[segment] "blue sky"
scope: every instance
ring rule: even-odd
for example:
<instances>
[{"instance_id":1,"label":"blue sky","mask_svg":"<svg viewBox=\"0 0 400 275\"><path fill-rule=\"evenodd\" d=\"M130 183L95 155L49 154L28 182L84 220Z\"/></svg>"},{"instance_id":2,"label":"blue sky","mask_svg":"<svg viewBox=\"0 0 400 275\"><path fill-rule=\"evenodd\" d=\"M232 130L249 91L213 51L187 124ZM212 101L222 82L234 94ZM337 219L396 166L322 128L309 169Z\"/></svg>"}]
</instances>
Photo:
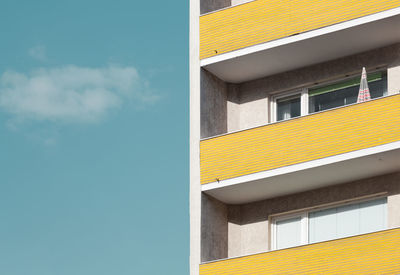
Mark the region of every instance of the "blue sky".
<instances>
[{"instance_id":1,"label":"blue sky","mask_svg":"<svg viewBox=\"0 0 400 275\"><path fill-rule=\"evenodd\" d=\"M0 13L0 274L14 275L167 274L188 274L189 241L188 208L188 99L188 1L75 1L16 1L2 0Z\"/></svg>"}]
</instances>

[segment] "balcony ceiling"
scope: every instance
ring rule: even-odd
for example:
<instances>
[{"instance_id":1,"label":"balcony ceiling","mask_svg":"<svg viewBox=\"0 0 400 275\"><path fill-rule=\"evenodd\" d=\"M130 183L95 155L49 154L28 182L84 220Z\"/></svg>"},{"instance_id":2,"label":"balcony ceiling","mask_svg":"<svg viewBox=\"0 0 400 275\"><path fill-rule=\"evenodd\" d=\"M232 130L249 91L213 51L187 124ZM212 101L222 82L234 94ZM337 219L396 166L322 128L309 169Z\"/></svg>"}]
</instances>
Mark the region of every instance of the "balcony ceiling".
<instances>
[{"instance_id":1,"label":"balcony ceiling","mask_svg":"<svg viewBox=\"0 0 400 275\"><path fill-rule=\"evenodd\" d=\"M227 82L234 83L239 83L319 63L366 51L400 42L400 11L395 9L387 13L353 20L312 31L250 47L219 55L201 60L201 65L221 79Z\"/></svg>"},{"instance_id":2,"label":"balcony ceiling","mask_svg":"<svg viewBox=\"0 0 400 275\"><path fill-rule=\"evenodd\" d=\"M371 177L390 173L400 171L400 142L396 142L385 148L378 153L361 153L356 157L349 156L345 154L335 157L335 160L318 160L318 165L310 165L303 163L299 169L292 167L293 172L288 173L284 171L276 173L271 173L271 176L247 181L243 183L226 184L220 187L216 183L202 185L202 190L208 194L227 204L241 204L305 191ZM379 152L373 148L373 152ZM336 161L341 158L345 160Z\"/></svg>"}]
</instances>

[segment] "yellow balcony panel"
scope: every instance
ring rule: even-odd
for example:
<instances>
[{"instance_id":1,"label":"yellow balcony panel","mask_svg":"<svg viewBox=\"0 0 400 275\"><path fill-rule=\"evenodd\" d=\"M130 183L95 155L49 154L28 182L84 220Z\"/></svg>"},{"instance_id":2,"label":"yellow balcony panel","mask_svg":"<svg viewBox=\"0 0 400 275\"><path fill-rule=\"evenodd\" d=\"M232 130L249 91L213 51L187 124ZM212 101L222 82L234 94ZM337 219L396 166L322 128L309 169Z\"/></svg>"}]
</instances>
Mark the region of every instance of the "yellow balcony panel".
<instances>
[{"instance_id":1,"label":"yellow balcony panel","mask_svg":"<svg viewBox=\"0 0 400 275\"><path fill-rule=\"evenodd\" d=\"M200 275L214 275L225 274L229 275L254 274L351 274L400 274L400 229L393 229L347 238L308 245L292 248L247 256L206 263L200 265Z\"/></svg>"},{"instance_id":2,"label":"yellow balcony panel","mask_svg":"<svg viewBox=\"0 0 400 275\"><path fill-rule=\"evenodd\" d=\"M399 0L366 0L362 1L356 0L287 0L283 1L279 0L256 0L251 2L200 16L200 57L201 59L232 51L250 46L309 31L357 18L388 10L400 6Z\"/></svg>"},{"instance_id":3,"label":"yellow balcony panel","mask_svg":"<svg viewBox=\"0 0 400 275\"><path fill-rule=\"evenodd\" d=\"M234 180L241 177L268 172L269 170L273 171L312 162L320 162L331 157L339 157L349 153L353 153L389 145L400 142L400 95L394 95L358 104L351 105L259 127L202 140L200 144L200 158L201 184L217 186L225 181ZM353 170L340 172L338 167L321 172L322 178L327 181L323 176L333 172L338 175L353 174L360 167L361 178L380 165L387 168L400 162L394 160L400 156L394 155L389 159L374 163L353 163ZM289 186L296 178L296 174L294 179L286 179L284 184L280 184L281 188L285 185ZM381 156L373 161L383 160ZM347 169L345 164L341 169ZM399 170L397 166L391 168ZM316 179L315 174L312 179ZM390 172L386 170L381 172Z\"/></svg>"}]
</instances>

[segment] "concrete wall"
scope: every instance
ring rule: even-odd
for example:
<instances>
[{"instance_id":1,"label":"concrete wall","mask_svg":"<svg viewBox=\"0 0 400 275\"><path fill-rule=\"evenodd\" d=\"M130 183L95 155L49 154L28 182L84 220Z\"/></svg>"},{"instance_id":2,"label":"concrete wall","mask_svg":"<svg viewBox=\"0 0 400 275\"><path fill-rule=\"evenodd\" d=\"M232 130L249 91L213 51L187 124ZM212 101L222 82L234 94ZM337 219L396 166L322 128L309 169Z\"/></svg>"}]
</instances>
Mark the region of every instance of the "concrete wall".
<instances>
[{"instance_id":1,"label":"concrete wall","mask_svg":"<svg viewBox=\"0 0 400 275\"><path fill-rule=\"evenodd\" d=\"M226 83L207 71L203 69L201 71L201 136L202 138L216 135L226 133L227 131L227 104L228 86Z\"/></svg>"},{"instance_id":2,"label":"concrete wall","mask_svg":"<svg viewBox=\"0 0 400 275\"><path fill-rule=\"evenodd\" d=\"M388 198L388 224L389 228L400 227L400 172L392 174L371 178L301 193L237 206L229 206L228 213L228 257L231 257L260 252L269 250L269 232L270 228L269 218L271 215L320 206L326 204L355 199L360 197L372 195L383 192L387 192Z\"/></svg>"},{"instance_id":3,"label":"concrete wall","mask_svg":"<svg viewBox=\"0 0 400 275\"><path fill-rule=\"evenodd\" d=\"M240 92L240 123L239 129L244 129L264 125L268 123L268 110L269 110L268 106L269 98L264 96L260 93L252 91L246 92Z\"/></svg>"},{"instance_id":4,"label":"concrete wall","mask_svg":"<svg viewBox=\"0 0 400 275\"><path fill-rule=\"evenodd\" d=\"M252 1L253 0L200 0L200 6L201 14L207 13L234 5L236 5Z\"/></svg>"},{"instance_id":5,"label":"concrete wall","mask_svg":"<svg viewBox=\"0 0 400 275\"><path fill-rule=\"evenodd\" d=\"M231 6L231 0L200 0L200 10L201 14L202 14L220 9Z\"/></svg>"},{"instance_id":6,"label":"concrete wall","mask_svg":"<svg viewBox=\"0 0 400 275\"><path fill-rule=\"evenodd\" d=\"M235 131L240 129L240 107L239 86L235 84L228 84L228 88L227 107L227 131L230 132Z\"/></svg>"},{"instance_id":7,"label":"concrete wall","mask_svg":"<svg viewBox=\"0 0 400 275\"><path fill-rule=\"evenodd\" d=\"M234 252L236 251L241 252L242 250L241 234L242 230L241 214L241 206L239 205L229 205L228 210L228 257L231 257L232 251Z\"/></svg>"},{"instance_id":8,"label":"concrete wall","mask_svg":"<svg viewBox=\"0 0 400 275\"><path fill-rule=\"evenodd\" d=\"M203 193L202 198L202 208L201 231L201 258L202 262L209 261L228 257L228 207L223 203Z\"/></svg>"},{"instance_id":9,"label":"concrete wall","mask_svg":"<svg viewBox=\"0 0 400 275\"><path fill-rule=\"evenodd\" d=\"M190 254L189 258L190 264L190 275L199 275L199 265L201 261L200 248L201 250L201 196L200 173L200 119L200 74L199 41L199 27L200 5L199 0L190 0L190 13L189 38L190 82L190 197L189 201L190 205Z\"/></svg>"},{"instance_id":10,"label":"concrete wall","mask_svg":"<svg viewBox=\"0 0 400 275\"><path fill-rule=\"evenodd\" d=\"M394 55L395 55L394 59L388 66L388 94L395 94L400 92L400 47L396 47L398 48L394 50Z\"/></svg>"}]
</instances>

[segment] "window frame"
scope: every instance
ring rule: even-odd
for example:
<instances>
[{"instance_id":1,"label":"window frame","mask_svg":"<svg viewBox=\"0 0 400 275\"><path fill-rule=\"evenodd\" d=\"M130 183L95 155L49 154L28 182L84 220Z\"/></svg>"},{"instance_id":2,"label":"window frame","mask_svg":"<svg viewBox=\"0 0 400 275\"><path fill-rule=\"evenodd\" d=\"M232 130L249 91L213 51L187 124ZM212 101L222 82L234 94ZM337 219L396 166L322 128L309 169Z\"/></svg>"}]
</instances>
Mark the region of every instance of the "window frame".
<instances>
[{"instance_id":1,"label":"window frame","mask_svg":"<svg viewBox=\"0 0 400 275\"><path fill-rule=\"evenodd\" d=\"M384 230L388 229L388 194L387 193L383 194L378 194L364 198L356 198L351 200L328 204L318 206L288 213L274 214L270 216L271 231L270 236L270 250L280 250L277 247L277 222L297 217L301 217L301 242L298 246L306 245L310 244L309 241L309 214L313 212L324 210L355 204L382 199L386 198L385 209L385 228Z\"/></svg>"},{"instance_id":2,"label":"window frame","mask_svg":"<svg viewBox=\"0 0 400 275\"><path fill-rule=\"evenodd\" d=\"M285 220L294 218L299 217L301 218L301 241L300 245L303 245L308 244L308 212L304 211L304 212L295 213L278 216L279 217L274 218L272 226L271 243L271 249L273 250L277 250L277 222Z\"/></svg>"},{"instance_id":3,"label":"window frame","mask_svg":"<svg viewBox=\"0 0 400 275\"><path fill-rule=\"evenodd\" d=\"M271 102L270 107L270 112L271 122L279 122L297 118L297 117L282 120L277 121L277 101L284 98L289 97L295 97L297 96L297 94L300 99L300 116L297 116L300 117L308 114L308 89L306 88L301 88L303 89L298 89L287 92L279 93L272 96L270 102Z\"/></svg>"}]
</instances>

